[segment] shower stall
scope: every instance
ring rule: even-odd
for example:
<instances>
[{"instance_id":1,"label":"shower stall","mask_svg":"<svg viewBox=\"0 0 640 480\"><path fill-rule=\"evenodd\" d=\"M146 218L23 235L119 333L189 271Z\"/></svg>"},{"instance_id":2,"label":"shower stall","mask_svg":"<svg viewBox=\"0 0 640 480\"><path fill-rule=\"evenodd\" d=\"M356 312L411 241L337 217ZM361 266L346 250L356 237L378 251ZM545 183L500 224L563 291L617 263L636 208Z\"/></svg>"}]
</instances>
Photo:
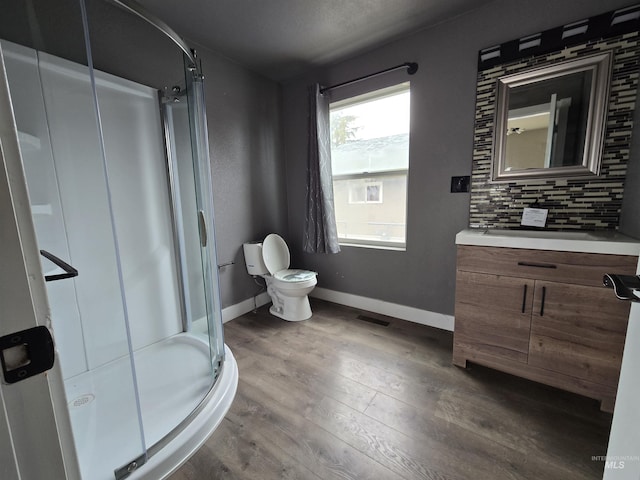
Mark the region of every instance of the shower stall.
<instances>
[{"instance_id":1,"label":"shower stall","mask_svg":"<svg viewBox=\"0 0 640 480\"><path fill-rule=\"evenodd\" d=\"M169 27L131 0L56 0L13 2L0 19L0 53L12 108L33 229L39 253L49 310L44 323L53 333L57 361L49 382L59 377L61 393L54 401L67 403L56 422L70 425L72 442L59 437L69 476L93 480L129 478L164 479L201 445L220 422L231 404L237 385L237 368L232 353L224 346L217 276L211 176L204 104L203 76L199 59ZM153 46L155 57L146 59L148 44Z\"/></svg>"}]
</instances>

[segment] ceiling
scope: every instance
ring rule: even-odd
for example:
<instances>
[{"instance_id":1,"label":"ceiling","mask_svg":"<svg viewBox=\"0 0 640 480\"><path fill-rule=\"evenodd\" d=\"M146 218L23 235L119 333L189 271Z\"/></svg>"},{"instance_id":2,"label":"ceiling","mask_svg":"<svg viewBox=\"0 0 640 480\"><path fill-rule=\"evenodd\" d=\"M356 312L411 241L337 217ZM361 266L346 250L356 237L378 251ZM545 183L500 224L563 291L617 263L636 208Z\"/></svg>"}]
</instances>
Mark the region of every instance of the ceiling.
<instances>
[{"instance_id":1,"label":"ceiling","mask_svg":"<svg viewBox=\"0 0 640 480\"><path fill-rule=\"evenodd\" d=\"M480 7L493 0L180 0L137 0L148 10L166 22L184 38L209 48L251 69L277 81L285 81L311 68L334 62L365 51L418 30Z\"/></svg>"}]
</instances>

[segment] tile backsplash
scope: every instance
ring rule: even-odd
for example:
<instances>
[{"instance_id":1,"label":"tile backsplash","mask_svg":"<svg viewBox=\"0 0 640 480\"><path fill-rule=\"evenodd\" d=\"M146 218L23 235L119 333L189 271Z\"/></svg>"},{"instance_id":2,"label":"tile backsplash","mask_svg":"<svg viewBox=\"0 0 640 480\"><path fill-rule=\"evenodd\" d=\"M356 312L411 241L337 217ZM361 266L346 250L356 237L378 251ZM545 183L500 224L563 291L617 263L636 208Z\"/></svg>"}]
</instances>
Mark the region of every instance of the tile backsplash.
<instances>
[{"instance_id":1,"label":"tile backsplash","mask_svg":"<svg viewBox=\"0 0 640 480\"><path fill-rule=\"evenodd\" d=\"M482 228L519 228L523 209L535 203L549 211L546 227L557 230L615 230L618 226L624 191L625 175L629 156L639 72L640 40L637 31L565 48L559 51L502 64L478 72L472 173L471 180L470 226ZM613 51L613 64L600 175L596 177L570 178L491 183L491 171L494 121L497 79L502 76L602 52Z\"/></svg>"}]
</instances>

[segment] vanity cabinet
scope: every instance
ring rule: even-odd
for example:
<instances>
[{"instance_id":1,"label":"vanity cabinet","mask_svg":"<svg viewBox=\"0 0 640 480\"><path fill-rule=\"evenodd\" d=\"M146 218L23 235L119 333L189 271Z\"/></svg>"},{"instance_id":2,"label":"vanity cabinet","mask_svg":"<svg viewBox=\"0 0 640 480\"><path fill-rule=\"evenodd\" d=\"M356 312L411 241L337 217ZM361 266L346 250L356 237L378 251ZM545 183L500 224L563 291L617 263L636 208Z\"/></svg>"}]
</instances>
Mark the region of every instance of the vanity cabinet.
<instances>
[{"instance_id":1,"label":"vanity cabinet","mask_svg":"<svg viewBox=\"0 0 640 480\"><path fill-rule=\"evenodd\" d=\"M528 279L458 270L456 284L456 299L454 345L454 360L464 351L481 353L500 360L527 363L529 347L533 290L534 282Z\"/></svg>"},{"instance_id":2,"label":"vanity cabinet","mask_svg":"<svg viewBox=\"0 0 640 480\"><path fill-rule=\"evenodd\" d=\"M613 272L631 275L635 273L637 256L554 251L496 247L458 245L453 364L464 367L470 361L594 398L600 399L602 410L613 411L629 312L629 303L618 301L610 290L602 286L603 273Z\"/></svg>"}]
</instances>

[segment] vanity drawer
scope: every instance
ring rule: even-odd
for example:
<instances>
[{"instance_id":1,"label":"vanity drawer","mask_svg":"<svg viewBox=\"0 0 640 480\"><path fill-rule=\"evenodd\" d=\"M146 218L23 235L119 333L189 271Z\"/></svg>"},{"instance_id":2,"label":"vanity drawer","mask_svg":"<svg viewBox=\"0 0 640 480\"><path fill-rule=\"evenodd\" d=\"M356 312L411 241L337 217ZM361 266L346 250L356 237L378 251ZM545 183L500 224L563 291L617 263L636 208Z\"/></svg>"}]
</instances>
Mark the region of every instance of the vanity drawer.
<instances>
[{"instance_id":1,"label":"vanity drawer","mask_svg":"<svg viewBox=\"0 0 640 480\"><path fill-rule=\"evenodd\" d=\"M616 255L521 249L498 247L485 247L458 245L457 270L464 271L545 280L583 285L602 286L603 274L613 272L626 275L634 275L636 270L637 257L625 255Z\"/></svg>"}]
</instances>

